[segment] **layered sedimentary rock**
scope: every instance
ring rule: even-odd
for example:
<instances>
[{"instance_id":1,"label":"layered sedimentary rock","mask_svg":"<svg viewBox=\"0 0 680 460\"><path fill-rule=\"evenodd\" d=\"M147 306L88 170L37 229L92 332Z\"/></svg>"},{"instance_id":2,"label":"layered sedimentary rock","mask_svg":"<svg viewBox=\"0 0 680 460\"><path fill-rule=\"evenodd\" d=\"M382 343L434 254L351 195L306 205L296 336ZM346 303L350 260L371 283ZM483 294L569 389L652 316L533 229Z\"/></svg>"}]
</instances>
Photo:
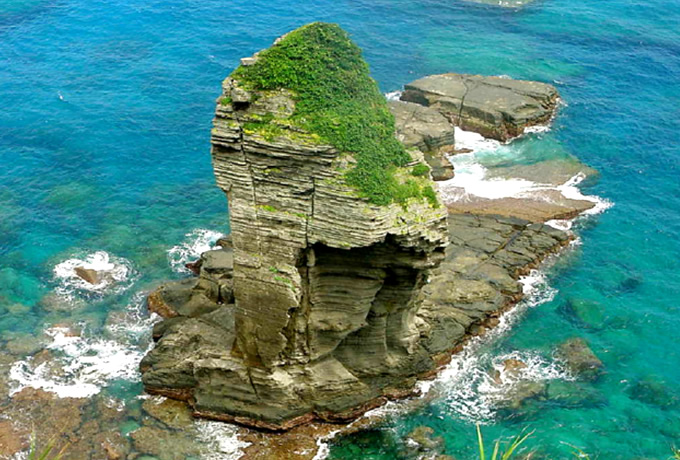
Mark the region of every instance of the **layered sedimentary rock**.
<instances>
[{"instance_id":1,"label":"layered sedimentary rock","mask_svg":"<svg viewBox=\"0 0 680 460\"><path fill-rule=\"evenodd\" d=\"M447 211L427 191L431 183L415 150L411 162L390 165L384 186L395 190L394 200L375 204L385 196L369 194L351 175L366 158L341 149L300 117L300 105L309 106L309 100L298 92L282 87L262 89L243 78L244 70L225 80L216 111L212 136L212 156L217 184L228 196L232 240L205 254L192 268L199 276L164 285L149 297L149 308L167 318L153 329L157 345L141 362L146 391L188 401L196 415L279 431L315 419L338 421L351 419L388 399L410 395L417 379L432 375L469 336L480 332L523 295L518 277L569 240L564 233L519 219L465 215L447 216ZM452 125L426 108L410 107L437 126L413 128L411 145L430 151L453 142ZM395 134L391 119L379 116L362 135L379 137L381 133ZM299 30L317 33L323 46L339 29L318 23ZM241 61L248 66L259 66L272 54L258 55ZM303 36L297 31L277 41L276 50ZM350 129L331 116L326 126ZM278 62L272 68L284 78L288 70ZM319 54L333 57L335 49L322 48ZM325 105L323 113L336 110ZM294 61L308 68L313 64Z\"/></svg>"},{"instance_id":2,"label":"layered sedimentary rock","mask_svg":"<svg viewBox=\"0 0 680 460\"><path fill-rule=\"evenodd\" d=\"M389 109L395 118L396 136L407 148L415 148L421 151L424 159L431 169L432 178L436 181L446 180L453 177L453 168L446 154L454 150L455 134L455 127L448 119L435 109L414 103L393 100L388 102Z\"/></svg>"},{"instance_id":3,"label":"layered sedimentary rock","mask_svg":"<svg viewBox=\"0 0 680 460\"><path fill-rule=\"evenodd\" d=\"M406 85L400 100L412 102L434 108L446 115L453 124L465 130L480 133L485 137L505 141L523 134L526 128L547 122L554 113L559 95L554 86L539 82L516 80L499 77L448 73L424 77Z\"/></svg>"},{"instance_id":4,"label":"layered sedimentary rock","mask_svg":"<svg viewBox=\"0 0 680 460\"><path fill-rule=\"evenodd\" d=\"M413 198L397 203L374 205L345 179L355 159L289 121L296 110L296 94L284 88L262 92L245 86L235 78L227 78L217 107L212 136L212 154L217 184L228 196L233 248L210 252L208 258L226 262L218 280L206 260L200 265L200 278L165 287L152 296L153 309L174 318L157 328L158 346L142 363L147 390L191 400L198 414L216 418L244 420L251 424L273 428L286 427L315 416L331 419L351 416L354 409L396 391L391 386L432 366L430 358L418 341L419 333L415 322L416 300L430 273L442 258L446 240L446 209L426 198ZM263 120L277 123L273 133ZM408 176L408 167L394 173ZM228 266L233 256L233 273ZM236 303L228 305L232 295Z\"/></svg>"}]
</instances>

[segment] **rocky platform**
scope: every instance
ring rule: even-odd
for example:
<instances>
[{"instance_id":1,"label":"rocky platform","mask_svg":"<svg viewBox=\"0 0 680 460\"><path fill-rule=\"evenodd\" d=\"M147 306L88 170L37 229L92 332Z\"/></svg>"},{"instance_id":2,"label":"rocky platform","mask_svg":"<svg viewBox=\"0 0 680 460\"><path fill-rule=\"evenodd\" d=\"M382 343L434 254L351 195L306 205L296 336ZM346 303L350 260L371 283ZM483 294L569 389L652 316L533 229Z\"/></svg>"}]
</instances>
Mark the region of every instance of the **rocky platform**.
<instances>
[{"instance_id":1,"label":"rocky platform","mask_svg":"<svg viewBox=\"0 0 680 460\"><path fill-rule=\"evenodd\" d=\"M155 350L144 359L144 380L147 391L189 401L194 408L195 415L231 421L260 428L283 429L316 419L333 422L350 420L390 399L411 395L416 379L432 376L471 335L477 335L496 324L498 316L522 298L522 287L517 279L539 264L548 254L556 252L570 240L565 233L548 226L510 218L467 215L450 215L448 225L448 244L443 262L430 274L429 282L419 291L415 301L418 306L411 319L414 329L413 350L400 356L402 362L384 354L384 335L375 336L370 327L353 337L351 344L344 344L335 351L343 363L351 363L351 375L365 385L362 400L334 412L315 402L322 390L304 401L308 412L291 418L268 419L264 416L275 413L282 404L286 408L301 404L298 390L310 382L318 382L319 377L304 366L294 366L298 377L277 380L276 401L265 399L272 390L266 380L266 370L250 371L258 380L245 383L247 390L237 388L221 376L237 369L238 360L224 371L215 371L215 366L234 361L232 351L238 336L235 317L239 312L234 304L221 304L214 293L230 291L233 268L227 264L219 268L219 279L208 274L217 267L205 263L219 259L228 264L234 251L228 247L204 253L200 277L164 285L151 296L150 307L168 318L155 327L154 336L159 341ZM229 403L239 390L261 404L256 408L263 414L233 415L205 410L199 400L207 394L218 395ZM366 323L386 321L385 315L373 312L366 319ZM340 328L342 319L328 314L326 325ZM354 397L354 386L335 388L349 399ZM185 305L202 304L202 308L186 309Z\"/></svg>"},{"instance_id":2,"label":"rocky platform","mask_svg":"<svg viewBox=\"0 0 680 460\"><path fill-rule=\"evenodd\" d=\"M548 122L554 114L559 95L555 87L541 82L517 80L500 77L449 73L424 77L406 85L400 99L434 108L444 115L455 125L465 130L480 133L485 137L502 141L507 141L524 133L527 128Z\"/></svg>"}]
</instances>

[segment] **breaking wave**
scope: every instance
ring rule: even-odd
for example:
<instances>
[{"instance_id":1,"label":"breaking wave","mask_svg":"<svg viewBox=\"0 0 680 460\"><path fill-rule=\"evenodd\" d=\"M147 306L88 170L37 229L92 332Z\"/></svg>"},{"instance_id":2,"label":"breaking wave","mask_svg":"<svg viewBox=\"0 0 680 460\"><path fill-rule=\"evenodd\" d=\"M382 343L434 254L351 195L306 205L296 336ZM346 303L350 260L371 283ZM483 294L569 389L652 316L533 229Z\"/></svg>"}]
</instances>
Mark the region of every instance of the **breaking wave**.
<instances>
[{"instance_id":1,"label":"breaking wave","mask_svg":"<svg viewBox=\"0 0 680 460\"><path fill-rule=\"evenodd\" d=\"M476 133L467 132L456 128L456 145L458 149L464 149L469 152L455 155L449 158L454 167L455 175L452 179L439 183L439 190L445 202L450 203L468 201L475 197L492 200L506 198L525 198L553 202L555 191L568 200L585 201L593 203L593 207L583 212L582 215L592 215L601 213L613 205L610 201L594 195L585 195L578 186L588 177L583 172L579 172L563 183L558 185L537 182L521 178L488 177L489 170L480 160L485 157L498 158L514 155L504 145L495 140L487 139ZM564 229L571 228L571 221L563 220L547 222L556 227Z\"/></svg>"},{"instance_id":2,"label":"breaking wave","mask_svg":"<svg viewBox=\"0 0 680 460\"><path fill-rule=\"evenodd\" d=\"M173 270L179 273L189 273L189 270L184 265L195 260L204 252L208 251L214 248L217 241L223 234L215 231L204 229L196 229L186 234L183 242L168 250L168 260Z\"/></svg>"},{"instance_id":3,"label":"breaking wave","mask_svg":"<svg viewBox=\"0 0 680 460\"><path fill-rule=\"evenodd\" d=\"M97 251L81 257L74 257L57 264L53 270L54 281L58 284L54 291L59 295L68 299L72 299L76 296L87 296L121 292L129 288L133 283L137 275L129 261L123 258L113 256L104 251ZM96 283L92 284L79 276L76 271L77 268L96 271L98 279Z\"/></svg>"},{"instance_id":4,"label":"breaking wave","mask_svg":"<svg viewBox=\"0 0 680 460\"><path fill-rule=\"evenodd\" d=\"M120 313L103 331L106 338L92 335L85 329L78 334L67 327L51 327L44 332L52 341L45 347L50 353L46 361L35 363L35 357L16 361L10 368L9 376L12 381L10 395L17 393L26 387L38 388L54 393L63 398L70 397L74 398L89 397L97 394L108 381L119 379L134 381L140 379L139 364L151 345L148 332L158 319L156 315L145 314L143 308L143 293L135 295L132 302L125 311Z\"/></svg>"}]
</instances>

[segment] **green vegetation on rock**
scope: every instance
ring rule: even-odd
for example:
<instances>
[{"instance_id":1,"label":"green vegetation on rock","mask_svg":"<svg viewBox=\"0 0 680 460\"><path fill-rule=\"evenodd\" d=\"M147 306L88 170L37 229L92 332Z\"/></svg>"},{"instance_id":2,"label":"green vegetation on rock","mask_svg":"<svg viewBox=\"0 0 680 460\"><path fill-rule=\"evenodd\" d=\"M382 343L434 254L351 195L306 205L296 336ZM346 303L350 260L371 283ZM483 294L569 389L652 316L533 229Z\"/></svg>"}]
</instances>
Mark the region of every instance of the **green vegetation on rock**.
<instances>
[{"instance_id":1,"label":"green vegetation on rock","mask_svg":"<svg viewBox=\"0 0 680 460\"><path fill-rule=\"evenodd\" d=\"M342 151L352 153L357 164L346 175L347 182L358 189L360 194L374 204L385 205L395 202L405 203L407 199L424 197L422 187L398 181L395 176L396 169L407 165L412 160L404 147L394 136L395 128L394 119L375 81L370 77L368 65L364 60L360 49L338 25L317 22L302 27L284 36L276 46L261 52L253 65L239 67L232 75L244 89L260 91L287 89L297 94L295 111L289 121ZM265 128L266 120L245 128L263 130L270 137L276 134Z\"/></svg>"},{"instance_id":2,"label":"green vegetation on rock","mask_svg":"<svg viewBox=\"0 0 680 460\"><path fill-rule=\"evenodd\" d=\"M430 170L430 168L426 165L422 163L418 163L418 164L414 166L411 172L412 175L417 177L420 176L424 176L428 174Z\"/></svg>"}]
</instances>

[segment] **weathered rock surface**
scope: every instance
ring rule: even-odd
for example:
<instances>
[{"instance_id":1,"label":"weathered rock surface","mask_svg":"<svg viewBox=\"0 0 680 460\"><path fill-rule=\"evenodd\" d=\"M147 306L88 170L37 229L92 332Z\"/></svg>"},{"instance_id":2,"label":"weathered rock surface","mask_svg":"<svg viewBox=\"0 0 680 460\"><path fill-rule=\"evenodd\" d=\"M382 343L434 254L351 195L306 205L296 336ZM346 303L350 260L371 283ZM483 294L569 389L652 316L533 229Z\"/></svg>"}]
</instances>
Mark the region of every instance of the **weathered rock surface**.
<instances>
[{"instance_id":1,"label":"weathered rock surface","mask_svg":"<svg viewBox=\"0 0 680 460\"><path fill-rule=\"evenodd\" d=\"M93 269L90 269L78 266L74 270L75 274L82 279L90 284L94 285L98 284L101 280L101 276L99 272Z\"/></svg>"},{"instance_id":2,"label":"weathered rock surface","mask_svg":"<svg viewBox=\"0 0 680 460\"><path fill-rule=\"evenodd\" d=\"M350 395L357 380L367 388L383 385L382 393L372 389L373 400L364 409L382 401L379 396L388 394L387 388L401 385L406 392L418 376L427 375L446 362L451 353L457 349L472 332L476 333L493 324L494 318L521 298L522 290L517 278L539 263L545 255L558 249L569 240L565 234L550 227L510 218L464 215L450 215L449 220L449 243L445 259L438 268L432 271L429 282L418 295L416 302L419 306L412 320L417 328L412 354L401 362L384 354L381 335L373 340L370 328L334 349L334 357L353 371L342 376L352 376L333 387L341 396L349 387ZM183 399L191 399L204 376L197 372L196 366L219 366L232 357L224 351L224 343L234 343L236 339L234 324L235 307L224 305L209 313L194 318L176 317L162 324L167 324L156 350L145 358L144 365L149 367L144 376L147 387L156 392ZM327 372L330 367L296 367L297 375L287 376L278 370L279 386L277 396L290 399L286 386L300 387L299 381L306 382L309 378L321 379L316 372ZM234 390L226 379L216 379L220 374L213 370L209 375L214 379L204 383L204 392L218 392L216 398ZM254 377L258 390L267 391L267 374L260 369L251 369L246 372ZM228 419L252 425L268 427L285 426L234 417ZM267 416L279 408L263 400L257 409ZM383 321L379 312L369 314L366 323ZM332 325L343 319L328 315L326 324ZM360 414L361 410L335 416L348 417ZM327 413L316 414L332 421L335 417ZM409 368L410 363L418 363L414 370Z\"/></svg>"},{"instance_id":3,"label":"weathered rock surface","mask_svg":"<svg viewBox=\"0 0 680 460\"><path fill-rule=\"evenodd\" d=\"M352 419L390 399L411 395L416 379L432 375L471 334L479 334L523 295L518 278L569 240L563 232L522 220L503 217L453 215L448 218L445 207L434 207L426 200L413 199L401 204L373 206L346 182L346 172L354 160L289 121L297 102L287 90L255 91L231 77L226 80L217 106L212 135L212 156L217 184L228 195L232 242L202 256L198 277L165 285L149 297L149 307L167 319L153 330L158 345L142 361L143 382L147 391L190 402L195 415L273 430L288 429L314 420L341 421ZM434 146L449 139L443 122L438 134L420 134Z\"/></svg>"},{"instance_id":4,"label":"weathered rock surface","mask_svg":"<svg viewBox=\"0 0 680 460\"><path fill-rule=\"evenodd\" d=\"M519 218L538 223L556 219L571 219L592 208L596 205L592 201L568 199L556 190L545 190L534 194L519 198L511 197L492 199L470 195L464 199L447 202L446 206L451 213L462 214L482 214L492 216L496 215ZM452 192L449 187L448 192Z\"/></svg>"},{"instance_id":5,"label":"weathered rock surface","mask_svg":"<svg viewBox=\"0 0 680 460\"><path fill-rule=\"evenodd\" d=\"M423 152L423 158L430 167L432 179L436 181L448 180L454 176L453 167L447 157L446 150L454 151L455 128L450 121L435 109L413 103L401 101L388 101L389 109L395 118L396 136L407 148L416 148Z\"/></svg>"},{"instance_id":6,"label":"weathered rock surface","mask_svg":"<svg viewBox=\"0 0 680 460\"><path fill-rule=\"evenodd\" d=\"M522 288L516 279L536 267L545 256L568 243L569 239L565 233L542 224L534 224L515 218L451 214L449 218L449 230L450 244L446 250L446 258L433 273L428 284L421 293L422 305L418 312L423 343L430 354L440 354L444 360L477 327L490 321L522 297Z\"/></svg>"},{"instance_id":7,"label":"weathered rock surface","mask_svg":"<svg viewBox=\"0 0 680 460\"><path fill-rule=\"evenodd\" d=\"M388 105L395 118L396 134L398 139L408 148L414 147L424 151L432 151L448 145L454 145L455 133L455 128L448 119L441 114L438 110L418 104L404 101L389 101Z\"/></svg>"},{"instance_id":8,"label":"weathered rock surface","mask_svg":"<svg viewBox=\"0 0 680 460\"><path fill-rule=\"evenodd\" d=\"M485 137L505 141L523 134L526 128L545 123L553 116L559 95L554 87L544 83L489 76L458 74L452 73L425 77L406 85L401 100L415 103L434 108L444 115L455 125L465 130L480 133Z\"/></svg>"}]
</instances>

